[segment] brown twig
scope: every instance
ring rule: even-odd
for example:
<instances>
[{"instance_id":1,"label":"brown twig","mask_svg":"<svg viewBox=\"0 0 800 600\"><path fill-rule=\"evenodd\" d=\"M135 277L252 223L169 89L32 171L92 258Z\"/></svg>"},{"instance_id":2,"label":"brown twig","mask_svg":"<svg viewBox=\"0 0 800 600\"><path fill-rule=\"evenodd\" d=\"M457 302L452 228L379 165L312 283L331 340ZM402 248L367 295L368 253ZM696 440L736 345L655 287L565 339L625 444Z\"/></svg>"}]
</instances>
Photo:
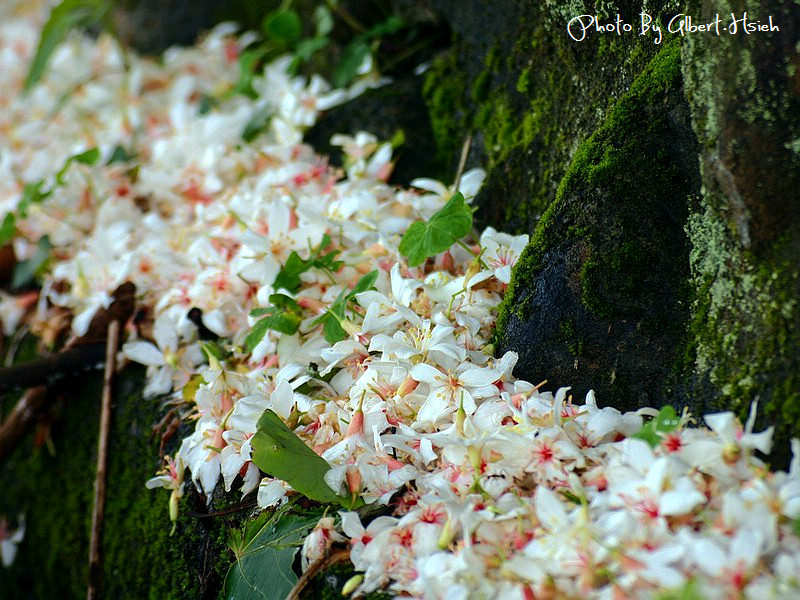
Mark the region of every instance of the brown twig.
<instances>
[{"instance_id":1,"label":"brown twig","mask_svg":"<svg viewBox=\"0 0 800 600\"><path fill-rule=\"evenodd\" d=\"M50 385L62 379L73 376L80 371L97 368L103 364L105 343L94 343L70 348L49 356L24 362L10 367L0 367L0 393L42 385Z\"/></svg>"},{"instance_id":2,"label":"brown twig","mask_svg":"<svg viewBox=\"0 0 800 600\"><path fill-rule=\"evenodd\" d=\"M463 144L459 162L453 187L454 191L458 191L468 155L471 147L472 139L471 134L468 135Z\"/></svg>"},{"instance_id":3,"label":"brown twig","mask_svg":"<svg viewBox=\"0 0 800 600\"><path fill-rule=\"evenodd\" d=\"M113 376L115 368L115 358L118 346L120 323L113 319L108 325L108 331L106 345L106 355L103 387L97 463L89 558L89 577L87 595L87 600L93 600L97 598L101 568L100 544L103 524L106 493L106 475L108 442L111 416L111 391Z\"/></svg>"},{"instance_id":4,"label":"brown twig","mask_svg":"<svg viewBox=\"0 0 800 600\"><path fill-rule=\"evenodd\" d=\"M347 548L335 552L330 555L311 564L298 580L295 585L287 596L285 600L298 600L303 590L311 581L318 574L333 565L342 562L348 561L350 557L350 552Z\"/></svg>"},{"instance_id":5,"label":"brown twig","mask_svg":"<svg viewBox=\"0 0 800 600\"><path fill-rule=\"evenodd\" d=\"M197 518L211 518L231 514L253 508L257 505L257 500L249 500L223 510L207 513L201 513L193 511L186 511L188 515Z\"/></svg>"},{"instance_id":6,"label":"brown twig","mask_svg":"<svg viewBox=\"0 0 800 600\"><path fill-rule=\"evenodd\" d=\"M35 421L42 407L47 404L47 388L43 386L38 386L28 390L17 403L10 414L0 427L0 462L15 448L17 443Z\"/></svg>"}]
</instances>

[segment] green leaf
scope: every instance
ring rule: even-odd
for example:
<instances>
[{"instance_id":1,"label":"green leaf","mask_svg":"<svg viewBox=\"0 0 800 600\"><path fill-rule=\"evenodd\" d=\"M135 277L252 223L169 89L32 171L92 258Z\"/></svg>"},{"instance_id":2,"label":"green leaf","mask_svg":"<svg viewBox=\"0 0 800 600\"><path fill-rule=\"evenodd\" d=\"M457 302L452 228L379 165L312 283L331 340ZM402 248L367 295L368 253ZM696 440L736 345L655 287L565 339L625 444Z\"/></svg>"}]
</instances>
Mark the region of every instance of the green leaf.
<instances>
[{"instance_id":1,"label":"green leaf","mask_svg":"<svg viewBox=\"0 0 800 600\"><path fill-rule=\"evenodd\" d=\"M241 134L242 138L245 142L252 142L256 137L267 129L272 119L272 111L267 107L262 107L256 111L246 124Z\"/></svg>"},{"instance_id":2,"label":"green leaf","mask_svg":"<svg viewBox=\"0 0 800 600\"><path fill-rule=\"evenodd\" d=\"M40 203L50 195L52 191L41 191L45 180L40 180L32 183L26 184L23 190L22 195L17 207L20 218L25 218L27 215L27 210L31 205Z\"/></svg>"},{"instance_id":3,"label":"green leaf","mask_svg":"<svg viewBox=\"0 0 800 600\"><path fill-rule=\"evenodd\" d=\"M365 59L370 53L370 46L364 41L358 38L348 44L343 51L339 62L335 68L332 75L331 81L334 87L344 87L350 83L356 76L359 68Z\"/></svg>"},{"instance_id":4,"label":"green leaf","mask_svg":"<svg viewBox=\"0 0 800 600\"><path fill-rule=\"evenodd\" d=\"M108 0L63 0L60 4L52 9L48 20L44 27L24 85L24 92L28 92L41 78L45 71L49 58L55 50L64 40L72 29L79 27L88 27L102 20L108 14L112 3Z\"/></svg>"},{"instance_id":5,"label":"green leaf","mask_svg":"<svg viewBox=\"0 0 800 600\"><path fill-rule=\"evenodd\" d=\"M25 287L33 283L36 277L42 274L46 269L49 262L52 247L47 236L43 236L37 243L36 251L32 257L16 264L13 273L11 285L11 289L17 289Z\"/></svg>"},{"instance_id":6,"label":"green leaf","mask_svg":"<svg viewBox=\"0 0 800 600\"><path fill-rule=\"evenodd\" d=\"M301 285L300 274L311 268L317 268L334 272L338 271L342 265L342 261L336 261L335 258L341 251L334 250L323 255L322 252L331 245L332 241L328 235L324 233L321 243L316 247L312 249L309 259L302 259L297 252L293 251L273 283L275 289L285 289L290 292L294 293L298 291Z\"/></svg>"},{"instance_id":7,"label":"green leaf","mask_svg":"<svg viewBox=\"0 0 800 600\"><path fill-rule=\"evenodd\" d=\"M653 447L656 447L660 444L664 434L674 430L679 426L680 420L672 406L668 405L661 408L657 416L644 424L642 428L636 433L632 437L644 440Z\"/></svg>"},{"instance_id":8,"label":"green leaf","mask_svg":"<svg viewBox=\"0 0 800 600\"><path fill-rule=\"evenodd\" d=\"M218 99L210 95L203 93L198 104L198 116L203 116L209 113L213 108L218 107L220 103Z\"/></svg>"},{"instance_id":9,"label":"green leaf","mask_svg":"<svg viewBox=\"0 0 800 600\"><path fill-rule=\"evenodd\" d=\"M392 15L384 21L377 24L366 31L360 36L366 39L373 39L378 38L395 33L401 29L406 25L402 18L396 15Z\"/></svg>"},{"instance_id":10,"label":"green leaf","mask_svg":"<svg viewBox=\"0 0 800 600\"><path fill-rule=\"evenodd\" d=\"M657 596L657 600L705 600L699 589L696 581L689 579L682 587L662 593Z\"/></svg>"},{"instance_id":11,"label":"green leaf","mask_svg":"<svg viewBox=\"0 0 800 600\"><path fill-rule=\"evenodd\" d=\"M238 60L239 70L239 76L235 85L231 92L233 94L241 94L249 97L255 99L258 95L252 86L252 82L257 68L261 60L268 52L268 48L261 46L256 48L243 51L240 55Z\"/></svg>"},{"instance_id":12,"label":"green leaf","mask_svg":"<svg viewBox=\"0 0 800 600\"><path fill-rule=\"evenodd\" d=\"M255 323L248 334L245 339L245 350L248 352L252 352L265 336L270 327L267 319L261 319Z\"/></svg>"},{"instance_id":13,"label":"green leaf","mask_svg":"<svg viewBox=\"0 0 800 600\"><path fill-rule=\"evenodd\" d=\"M292 298L284 294L277 293L269 295L269 301L276 307L285 310L290 310L300 314L301 308L297 302Z\"/></svg>"},{"instance_id":14,"label":"green leaf","mask_svg":"<svg viewBox=\"0 0 800 600\"><path fill-rule=\"evenodd\" d=\"M472 213L463 196L460 192L455 192L445 206L432 216L427 222L419 221L412 224L406 232L401 241L399 248L400 253L408 258L409 266L417 266L421 264L428 258L436 255L447 250L457 241L468 234L472 227Z\"/></svg>"},{"instance_id":15,"label":"green leaf","mask_svg":"<svg viewBox=\"0 0 800 600\"><path fill-rule=\"evenodd\" d=\"M342 326L341 321L345 319L345 314L347 303L354 300L356 295L373 288L378 276L377 270L373 270L360 278L352 290L343 290L325 313L316 319L313 323L314 325L322 324L324 337L331 345L347 338L348 334Z\"/></svg>"},{"instance_id":16,"label":"green leaf","mask_svg":"<svg viewBox=\"0 0 800 600\"><path fill-rule=\"evenodd\" d=\"M98 148L94 147L70 157L67 162L73 161L88 165L92 165L96 164L100 157L100 152Z\"/></svg>"},{"instance_id":17,"label":"green leaf","mask_svg":"<svg viewBox=\"0 0 800 600\"><path fill-rule=\"evenodd\" d=\"M255 309L250 312L250 316L265 316L254 324L245 340L245 350L251 353L270 329L289 335L295 334L302 320L300 306L290 297L283 294L271 294L270 301L274 304L268 307Z\"/></svg>"},{"instance_id":18,"label":"green leaf","mask_svg":"<svg viewBox=\"0 0 800 600\"><path fill-rule=\"evenodd\" d=\"M270 516L267 512L263 512L253 519L245 521L241 529L231 528L228 532L228 545L235 555L238 561L244 554L247 548L264 527Z\"/></svg>"},{"instance_id":19,"label":"green leaf","mask_svg":"<svg viewBox=\"0 0 800 600\"><path fill-rule=\"evenodd\" d=\"M800 517L794 518L793 525L794 534L800 537Z\"/></svg>"},{"instance_id":20,"label":"green leaf","mask_svg":"<svg viewBox=\"0 0 800 600\"><path fill-rule=\"evenodd\" d=\"M348 334L342 327L338 320L328 313L322 316L323 332L325 338L330 344L334 344L347 338Z\"/></svg>"},{"instance_id":21,"label":"green leaf","mask_svg":"<svg viewBox=\"0 0 800 600\"><path fill-rule=\"evenodd\" d=\"M324 503L337 503L347 508L353 508L363 504L360 498L353 499L337 495L324 481L324 476L331 466L302 441L283 421L274 411L267 409L258 422L256 434L252 438L252 461L263 471L290 484L298 492L313 500Z\"/></svg>"},{"instance_id":22,"label":"green leaf","mask_svg":"<svg viewBox=\"0 0 800 600\"><path fill-rule=\"evenodd\" d=\"M294 44L300 38L302 27L300 18L294 11L288 10L281 10L268 14L263 21L263 29L266 35L275 41L288 46Z\"/></svg>"},{"instance_id":23,"label":"green leaf","mask_svg":"<svg viewBox=\"0 0 800 600\"><path fill-rule=\"evenodd\" d=\"M288 258L284 266L278 274L273 284L274 289L285 289L293 293L297 292L300 288L301 282L299 275L309 268L307 262L299 256L296 251L293 251Z\"/></svg>"},{"instance_id":24,"label":"green leaf","mask_svg":"<svg viewBox=\"0 0 800 600\"><path fill-rule=\"evenodd\" d=\"M314 10L314 18L316 25L316 33L319 37L328 35L332 31L334 24L332 13L325 5L319 4Z\"/></svg>"},{"instance_id":25,"label":"green leaf","mask_svg":"<svg viewBox=\"0 0 800 600\"><path fill-rule=\"evenodd\" d=\"M326 47L330 42L329 38L317 36L317 37L302 39L296 46L293 59L288 69L291 75L296 75L302 62L306 62L310 60L313 55L318 51Z\"/></svg>"},{"instance_id":26,"label":"green leaf","mask_svg":"<svg viewBox=\"0 0 800 600\"><path fill-rule=\"evenodd\" d=\"M401 255L408 257L409 266L417 266L426 260L430 255L428 249L427 237L428 229L425 223L421 221L416 221L409 226L402 239L398 249Z\"/></svg>"},{"instance_id":27,"label":"green leaf","mask_svg":"<svg viewBox=\"0 0 800 600\"><path fill-rule=\"evenodd\" d=\"M4 246L13 240L16 234L16 220L15 215L11 212L6 214L0 227L0 247Z\"/></svg>"},{"instance_id":28,"label":"green leaf","mask_svg":"<svg viewBox=\"0 0 800 600\"><path fill-rule=\"evenodd\" d=\"M55 177L57 185L63 185L66 173L73 162L76 162L87 165L92 165L96 164L100 157L100 151L96 148L90 148L90 149L68 157L61 169L57 172Z\"/></svg>"},{"instance_id":29,"label":"green leaf","mask_svg":"<svg viewBox=\"0 0 800 600\"><path fill-rule=\"evenodd\" d=\"M237 538L240 544L244 544L236 561L229 570L225 578L224 591L226 600L284 600L297 582L297 577L292 568L296 554L304 539L317 523L322 514L317 512L308 514L296 514L285 509L276 511L248 542L249 533L248 529Z\"/></svg>"},{"instance_id":30,"label":"green leaf","mask_svg":"<svg viewBox=\"0 0 800 600\"><path fill-rule=\"evenodd\" d=\"M354 299L357 294L367 291L373 288L378 276L378 270L374 270L361 277L354 287L349 293L346 298L348 300Z\"/></svg>"},{"instance_id":31,"label":"green leaf","mask_svg":"<svg viewBox=\"0 0 800 600\"><path fill-rule=\"evenodd\" d=\"M288 311L286 312L273 314L264 318L260 321L266 322L269 329L271 329L287 335L292 335L296 333L301 321L300 316Z\"/></svg>"},{"instance_id":32,"label":"green leaf","mask_svg":"<svg viewBox=\"0 0 800 600\"><path fill-rule=\"evenodd\" d=\"M660 409L658 416L656 418L656 430L665 433L672 431L677 428L680 423L680 420L676 413L675 409L670 405L666 405Z\"/></svg>"},{"instance_id":33,"label":"green leaf","mask_svg":"<svg viewBox=\"0 0 800 600\"><path fill-rule=\"evenodd\" d=\"M183 400L187 402L194 402L197 391L202 383L206 383L200 374L194 374L184 386L181 393Z\"/></svg>"},{"instance_id":34,"label":"green leaf","mask_svg":"<svg viewBox=\"0 0 800 600\"><path fill-rule=\"evenodd\" d=\"M217 343L213 341L205 341L202 345L202 349L209 359L213 357L219 361L223 361L232 355L232 352L227 350Z\"/></svg>"},{"instance_id":35,"label":"green leaf","mask_svg":"<svg viewBox=\"0 0 800 600\"><path fill-rule=\"evenodd\" d=\"M114 148L111 155L107 161L105 165L110 165L119 162L123 163L131 161L136 155L127 151L122 145L118 144Z\"/></svg>"}]
</instances>

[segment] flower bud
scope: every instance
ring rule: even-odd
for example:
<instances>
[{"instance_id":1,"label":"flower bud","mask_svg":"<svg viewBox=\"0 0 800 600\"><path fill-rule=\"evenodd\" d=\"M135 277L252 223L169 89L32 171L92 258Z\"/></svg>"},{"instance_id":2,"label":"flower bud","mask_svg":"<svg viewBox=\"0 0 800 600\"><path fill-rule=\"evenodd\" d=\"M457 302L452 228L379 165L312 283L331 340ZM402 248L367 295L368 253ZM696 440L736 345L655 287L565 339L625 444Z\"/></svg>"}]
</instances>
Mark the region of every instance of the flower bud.
<instances>
[{"instance_id":1,"label":"flower bud","mask_svg":"<svg viewBox=\"0 0 800 600\"><path fill-rule=\"evenodd\" d=\"M170 497L169 504L169 512L170 520L173 522L177 521L178 516L179 502L180 496L177 490L173 490Z\"/></svg>"},{"instance_id":2,"label":"flower bud","mask_svg":"<svg viewBox=\"0 0 800 600\"><path fill-rule=\"evenodd\" d=\"M470 263L465 274L465 285L468 286L471 279L476 275L482 271L479 258L475 257Z\"/></svg>"},{"instance_id":3,"label":"flower bud","mask_svg":"<svg viewBox=\"0 0 800 600\"><path fill-rule=\"evenodd\" d=\"M459 406L459 407L456 413L455 422L458 433L462 436L464 436L464 426L466 418L466 413L463 407L463 401Z\"/></svg>"},{"instance_id":4,"label":"flower bud","mask_svg":"<svg viewBox=\"0 0 800 600\"><path fill-rule=\"evenodd\" d=\"M346 476L346 480L348 485L348 489L351 494L355 496L360 492L362 483L362 477L360 471L355 467L347 470Z\"/></svg>"},{"instance_id":5,"label":"flower bud","mask_svg":"<svg viewBox=\"0 0 800 600\"><path fill-rule=\"evenodd\" d=\"M448 549L448 547L455 537L456 533L455 529L453 526L452 521L448 518L444 525L436 545L442 550Z\"/></svg>"},{"instance_id":6,"label":"flower bud","mask_svg":"<svg viewBox=\"0 0 800 600\"><path fill-rule=\"evenodd\" d=\"M482 462L481 449L471 444L468 448L468 456L471 464L473 468L477 473L481 473Z\"/></svg>"},{"instance_id":7,"label":"flower bud","mask_svg":"<svg viewBox=\"0 0 800 600\"><path fill-rule=\"evenodd\" d=\"M343 596L347 596L354 592L357 587L361 584L364 578L363 574L358 574L351 577L344 585L341 591Z\"/></svg>"},{"instance_id":8,"label":"flower bud","mask_svg":"<svg viewBox=\"0 0 800 600\"><path fill-rule=\"evenodd\" d=\"M353 415L351 420L347 428L346 437L351 437L351 436L360 434L363 432L364 420L364 415L363 411L360 406Z\"/></svg>"},{"instance_id":9,"label":"flower bud","mask_svg":"<svg viewBox=\"0 0 800 600\"><path fill-rule=\"evenodd\" d=\"M398 396L403 397L412 392L416 389L419 384L419 382L415 380L410 376L407 376L405 380L401 384L398 388L396 392Z\"/></svg>"}]
</instances>

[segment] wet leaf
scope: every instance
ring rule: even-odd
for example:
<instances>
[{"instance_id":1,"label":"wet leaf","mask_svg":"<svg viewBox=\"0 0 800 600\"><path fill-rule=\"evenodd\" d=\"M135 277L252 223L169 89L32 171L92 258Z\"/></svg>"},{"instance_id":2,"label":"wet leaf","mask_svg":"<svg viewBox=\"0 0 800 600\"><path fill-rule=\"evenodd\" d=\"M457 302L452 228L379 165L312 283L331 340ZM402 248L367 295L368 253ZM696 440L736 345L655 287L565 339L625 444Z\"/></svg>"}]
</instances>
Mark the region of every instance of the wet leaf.
<instances>
[{"instance_id":1,"label":"wet leaf","mask_svg":"<svg viewBox=\"0 0 800 600\"><path fill-rule=\"evenodd\" d=\"M268 37L276 41L285 45L290 45L296 43L300 36L302 28L300 18L294 11L288 10L284 10L271 13L264 18L263 25L263 30Z\"/></svg>"},{"instance_id":2,"label":"wet leaf","mask_svg":"<svg viewBox=\"0 0 800 600\"><path fill-rule=\"evenodd\" d=\"M252 439L252 460L261 470L274 477L289 483L296 491L313 500L324 503L337 503L349 509L363 504L359 497L354 501L350 498L339 496L325 483L324 476L331 467L323 458L318 455L284 423L282 419L272 410L267 409L259 420L256 433Z\"/></svg>"},{"instance_id":3,"label":"wet leaf","mask_svg":"<svg viewBox=\"0 0 800 600\"><path fill-rule=\"evenodd\" d=\"M347 45L342 53L341 59L334 70L331 80L335 87L343 87L348 85L356 76L359 68L365 59L370 53L370 48L368 44L360 39L355 39Z\"/></svg>"},{"instance_id":4,"label":"wet leaf","mask_svg":"<svg viewBox=\"0 0 800 600\"><path fill-rule=\"evenodd\" d=\"M664 433L672 431L678 427L680 420L672 406L668 405L661 408L658 415L647 423L636 433L631 437L644 440L653 447L658 446L661 442Z\"/></svg>"},{"instance_id":5,"label":"wet leaf","mask_svg":"<svg viewBox=\"0 0 800 600\"><path fill-rule=\"evenodd\" d=\"M238 545L238 558L229 570L225 580L225 598L229 600L284 600L298 580L292 568L298 550L303 541L319 520L322 513L296 514L284 509L274 513L253 536L252 533L253 525L230 541Z\"/></svg>"},{"instance_id":6,"label":"wet leaf","mask_svg":"<svg viewBox=\"0 0 800 600\"><path fill-rule=\"evenodd\" d=\"M472 212L461 193L457 191L442 209L433 215L427 222L419 221L412 224L406 232L401 241L399 248L400 253L408 258L408 264L413 267L421 264L428 258L446 251L457 241L468 234L472 227Z\"/></svg>"},{"instance_id":7,"label":"wet leaf","mask_svg":"<svg viewBox=\"0 0 800 600\"><path fill-rule=\"evenodd\" d=\"M6 214L0 227L0 247L4 246L13 240L16 233L16 219L13 213L10 212Z\"/></svg>"},{"instance_id":8,"label":"wet leaf","mask_svg":"<svg viewBox=\"0 0 800 600\"><path fill-rule=\"evenodd\" d=\"M111 7L111 2L104 0L63 0L60 4L52 9L48 20L44 27L24 85L24 91L28 92L43 76L49 59L54 51L64 40L72 29L79 27L88 27L104 19Z\"/></svg>"}]
</instances>

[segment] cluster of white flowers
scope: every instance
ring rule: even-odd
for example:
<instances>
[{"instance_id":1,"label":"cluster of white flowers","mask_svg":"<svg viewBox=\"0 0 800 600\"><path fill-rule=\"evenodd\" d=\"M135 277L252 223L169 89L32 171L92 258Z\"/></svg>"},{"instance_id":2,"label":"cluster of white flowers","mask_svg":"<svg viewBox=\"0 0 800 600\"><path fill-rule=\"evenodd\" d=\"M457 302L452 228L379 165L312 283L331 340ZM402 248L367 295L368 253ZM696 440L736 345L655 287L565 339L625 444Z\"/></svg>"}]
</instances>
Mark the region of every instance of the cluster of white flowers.
<instances>
[{"instance_id":1,"label":"cluster of white flowers","mask_svg":"<svg viewBox=\"0 0 800 600\"><path fill-rule=\"evenodd\" d=\"M12 331L33 304L41 321L67 309L74 334L81 335L121 281L132 281L149 320L128 328L122 354L148 367L146 397L169 394L186 402L196 428L149 486L172 489L170 511L174 520L187 466L193 483L209 498L221 479L226 491L256 492L260 507L274 506L295 492L285 482L267 477L252 463L250 442L264 409L271 409L332 466L325 481L338 493L387 506L387 514L364 524L355 512L341 512L340 522L326 516L303 544L304 564L324 555L331 543L348 541L353 565L364 574L358 592L384 588L402 595L431 598L643 597L687 586L708 597L791 598L800 595L800 540L794 530L800 517L800 441L793 442L794 457L789 473L770 473L752 452L770 450L772 432L752 433L752 420L743 428L729 412L704 417L708 428L690 428L688 415L654 447L635 437L652 408L625 414L598 406L592 393L578 405L563 387L555 395L512 375L517 357L512 351L494 359L488 345L511 268L528 240L489 229L413 269L397 251L403 234L415 220L431 218L456 191L434 180L417 179L408 190L386 184L392 165L391 146L366 133L333 138L346 154L345 169L333 169L301 140L319 111L360 92L367 79L348 90L331 90L323 80L289 77L286 59L271 63L253 83L258 99L227 95L238 74L236 58L247 39L233 37L231 27L219 26L194 48L168 50L160 63L121 53L108 38L71 37L54 55L48 77L26 97L19 94L41 22L8 12L0 25L0 211L18 211L27 184L43 179L51 194L18 219L14 248L20 258L32 257L43 235L52 243L52 264L38 300L2 295L0 313L6 331ZM249 311L274 304L276 292L296 303L296 333L269 331L249 353L244 343L256 320ZM336 319L346 338L331 344L319 319L366 274L377 273L373 288L354 295ZM204 356L196 324L187 316L191 308L201 309L203 326L226 341L227 357ZM478 192L484 173L475 169L461 177L460 190L468 201ZM75 154L97 147L101 159L92 165L72 160L59 178L54 175ZM241 135L253 117L269 114L264 128L247 143ZM309 259L333 252L338 265L327 269ZM287 276L287 261L307 265ZM128 160L110 161L120 147Z\"/></svg>"}]
</instances>

